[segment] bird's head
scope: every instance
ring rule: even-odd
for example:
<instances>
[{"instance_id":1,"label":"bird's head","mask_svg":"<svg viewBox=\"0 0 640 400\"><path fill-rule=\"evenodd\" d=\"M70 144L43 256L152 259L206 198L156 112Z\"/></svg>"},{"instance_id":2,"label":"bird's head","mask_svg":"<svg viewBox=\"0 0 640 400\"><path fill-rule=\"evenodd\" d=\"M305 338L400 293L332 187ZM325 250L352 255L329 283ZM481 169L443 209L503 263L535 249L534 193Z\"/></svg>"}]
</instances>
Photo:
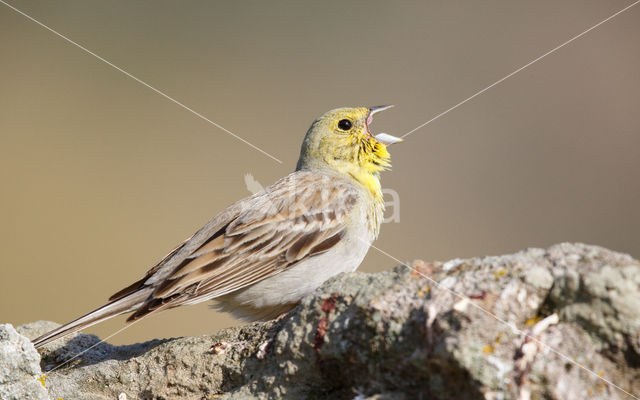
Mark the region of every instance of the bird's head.
<instances>
[{"instance_id":1,"label":"bird's head","mask_svg":"<svg viewBox=\"0 0 640 400\"><path fill-rule=\"evenodd\" d=\"M365 185L376 195L381 191L378 176L381 171L390 167L390 155L387 149L389 145L402 140L387 134L372 135L369 128L374 114L387 109L393 106L378 106L376 107L338 108L327 112L314 121L307 133L303 142L297 169L320 169L329 170L348 175Z\"/></svg>"}]
</instances>

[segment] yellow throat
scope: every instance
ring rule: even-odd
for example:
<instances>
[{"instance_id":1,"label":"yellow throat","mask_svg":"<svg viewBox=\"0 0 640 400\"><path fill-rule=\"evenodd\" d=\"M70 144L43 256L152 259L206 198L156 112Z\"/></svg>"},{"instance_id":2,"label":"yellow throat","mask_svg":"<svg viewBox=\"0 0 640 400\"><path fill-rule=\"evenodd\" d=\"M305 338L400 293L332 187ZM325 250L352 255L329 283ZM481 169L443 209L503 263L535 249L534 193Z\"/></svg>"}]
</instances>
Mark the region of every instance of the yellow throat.
<instances>
[{"instance_id":1,"label":"yellow throat","mask_svg":"<svg viewBox=\"0 0 640 400\"><path fill-rule=\"evenodd\" d=\"M321 169L328 170L351 178L369 190L377 202L382 202L382 193L379 175L381 171L390 168L390 155L385 144L377 140L369 131L369 125L371 121L371 115L383 107L373 108L359 107L357 108L342 108L333 110L324 114L313 123L307 133L303 142L297 169Z\"/></svg>"}]
</instances>

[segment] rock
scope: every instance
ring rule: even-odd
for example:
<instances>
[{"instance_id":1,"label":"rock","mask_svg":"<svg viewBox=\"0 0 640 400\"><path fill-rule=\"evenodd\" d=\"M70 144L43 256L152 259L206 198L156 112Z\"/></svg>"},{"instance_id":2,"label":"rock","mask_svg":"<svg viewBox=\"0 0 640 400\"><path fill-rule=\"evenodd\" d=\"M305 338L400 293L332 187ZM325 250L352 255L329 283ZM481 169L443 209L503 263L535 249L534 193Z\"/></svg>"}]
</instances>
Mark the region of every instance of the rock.
<instances>
[{"instance_id":1,"label":"rock","mask_svg":"<svg viewBox=\"0 0 640 400\"><path fill-rule=\"evenodd\" d=\"M21 335L9 324L0 324L0 399L5 400L48 400L49 397L45 388L43 379L39 364L40 362L40 356L28 339Z\"/></svg>"},{"instance_id":2,"label":"rock","mask_svg":"<svg viewBox=\"0 0 640 400\"><path fill-rule=\"evenodd\" d=\"M624 399L640 395L640 264L630 256L583 244L560 244L547 249L529 249L513 255L429 263L419 261L378 274L348 273L330 279L291 313L279 320L236 327L205 336L158 340L127 346L114 346L100 342L96 336L80 334L51 344L41 350L50 398L79 399L252 398L429 399ZM50 323L39 322L19 328L22 333L32 338L51 328ZM33 380L39 371L20 366L20 370ZM34 350L23 341L7 340L11 345L21 343L26 352Z\"/></svg>"}]
</instances>

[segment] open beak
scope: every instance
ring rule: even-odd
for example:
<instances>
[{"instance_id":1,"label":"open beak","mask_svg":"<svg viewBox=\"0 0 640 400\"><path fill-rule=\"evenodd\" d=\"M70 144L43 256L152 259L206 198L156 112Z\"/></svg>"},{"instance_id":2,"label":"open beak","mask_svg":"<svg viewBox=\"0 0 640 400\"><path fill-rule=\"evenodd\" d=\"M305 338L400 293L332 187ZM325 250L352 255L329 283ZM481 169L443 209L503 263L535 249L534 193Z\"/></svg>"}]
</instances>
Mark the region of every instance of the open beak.
<instances>
[{"instance_id":1,"label":"open beak","mask_svg":"<svg viewBox=\"0 0 640 400\"><path fill-rule=\"evenodd\" d=\"M398 143L403 141L403 139L390 135L386 133L379 133L373 137L379 142L387 146L393 144ZM384 105L382 106L378 106L368 107L369 113L367 120L367 130L372 121L372 116L377 113L388 109L394 107L394 105Z\"/></svg>"},{"instance_id":2,"label":"open beak","mask_svg":"<svg viewBox=\"0 0 640 400\"><path fill-rule=\"evenodd\" d=\"M376 106L368 107L369 111L369 117L370 117L376 113L389 109L394 107L394 105L384 105L380 106Z\"/></svg>"},{"instance_id":3,"label":"open beak","mask_svg":"<svg viewBox=\"0 0 640 400\"><path fill-rule=\"evenodd\" d=\"M397 137L384 133L380 133L374 136L374 138L379 142L385 145L390 145L405 141L401 138Z\"/></svg>"}]
</instances>

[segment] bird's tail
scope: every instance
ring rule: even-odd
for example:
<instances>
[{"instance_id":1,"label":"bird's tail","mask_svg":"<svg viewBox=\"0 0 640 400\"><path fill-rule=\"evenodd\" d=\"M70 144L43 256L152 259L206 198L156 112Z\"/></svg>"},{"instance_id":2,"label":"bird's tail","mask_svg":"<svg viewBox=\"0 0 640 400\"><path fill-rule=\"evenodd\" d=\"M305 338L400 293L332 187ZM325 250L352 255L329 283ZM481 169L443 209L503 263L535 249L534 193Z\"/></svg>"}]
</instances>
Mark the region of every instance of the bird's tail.
<instances>
[{"instance_id":1,"label":"bird's tail","mask_svg":"<svg viewBox=\"0 0 640 400\"><path fill-rule=\"evenodd\" d=\"M136 310L149 296L154 289L145 287L116 300L110 302L88 313L37 338L32 341L35 347L38 348L50 342L115 316L128 312Z\"/></svg>"}]
</instances>

